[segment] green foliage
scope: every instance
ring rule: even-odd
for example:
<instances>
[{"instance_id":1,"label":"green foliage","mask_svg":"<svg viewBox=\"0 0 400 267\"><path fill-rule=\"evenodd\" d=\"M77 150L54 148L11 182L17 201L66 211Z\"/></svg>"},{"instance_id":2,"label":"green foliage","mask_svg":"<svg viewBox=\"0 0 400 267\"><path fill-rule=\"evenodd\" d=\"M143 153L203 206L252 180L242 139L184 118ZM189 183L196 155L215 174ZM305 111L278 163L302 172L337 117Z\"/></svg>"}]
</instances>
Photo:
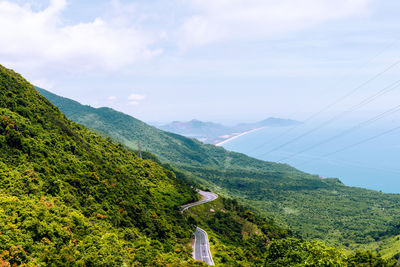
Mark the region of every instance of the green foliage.
<instances>
[{"instance_id":1,"label":"green foliage","mask_svg":"<svg viewBox=\"0 0 400 267\"><path fill-rule=\"evenodd\" d=\"M186 213L190 216L190 219L193 223L206 230L209 237L211 249L214 261L216 265L229 266L261 266L264 262L266 255L267 247L271 240L284 238L290 236L290 232L278 226L272 221L268 221L256 215L246 208L238 204L237 201L221 197L211 202L190 208Z\"/></svg>"},{"instance_id":2,"label":"green foliage","mask_svg":"<svg viewBox=\"0 0 400 267\"><path fill-rule=\"evenodd\" d=\"M360 252L358 251L354 254L346 256L343 251L329 247L319 242L302 241L294 238L288 238L286 239L273 240L269 246L267 252L265 266L344 266L354 266L377 267L394 266L397 261L387 261L381 258L381 256L368 251Z\"/></svg>"},{"instance_id":3,"label":"green foliage","mask_svg":"<svg viewBox=\"0 0 400 267\"><path fill-rule=\"evenodd\" d=\"M306 241L296 238L294 234L277 225L273 220L267 220L256 215L245 207L238 204L237 201L220 197L215 201L190 208L187 212L194 223L207 231L210 241L214 261L216 265L225 266L342 266L394 266L396 261L386 261L379 255L367 251L346 255L343 250L327 246L321 242L315 241Z\"/></svg>"},{"instance_id":4,"label":"green foliage","mask_svg":"<svg viewBox=\"0 0 400 267\"><path fill-rule=\"evenodd\" d=\"M344 253L336 249L327 247L323 244L318 242L309 242L307 241L303 242L297 239L291 238L278 240L273 241L268 248L265 266L344 266Z\"/></svg>"},{"instance_id":5,"label":"green foliage","mask_svg":"<svg viewBox=\"0 0 400 267\"><path fill-rule=\"evenodd\" d=\"M19 75L0 66L0 265L51 265L55 266L72 265L90 266L151 265L159 266L192 264L189 242L194 228L179 210L179 206L197 199L195 191L182 180L177 178L174 172L160 166L151 160L141 160L132 152L89 131L80 125L70 121L55 107Z\"/></svg>"},{"instance_id":6,"label":"green foliage","mask_svg":"<svg viewBox=\"0 0 400 267\"><path fill-rule=\"evenodd\" d=\"M356 251L356 253L352 255L349 256L346 260L347 265L349 266L356 267L356 266L363 267L369 267L374 266L378 267L385 266L395 266L397 262L397 261L393 259L391 260L383 260L379 254L375 254L369 251Z\"/></svg>"},{"instance_id":7,"label":"green foliage","mask_svg":"<svg viewBox=\"0 0 400 267\"><path fill-rule=\"evenodd\" d=\"M63 111L70 118L117 140L131 149L137 149L136 144L139 139L144 150L152 152L163 162L169 162L173 167L185 171L187 177L203 186L234 198L238 198L261 213L265 217L275 216L280 222L290 226L296 232L307 238L323 240L334 246L346 246L350 251L366 244L383 241L400 233L398 214L400 210L400 195L394 194L385 194L376 191L344 186L338 179L321 179L315 175L310 175L297 170L287 165L257 160L238 153L234 153L212 145L205 145L198 141L170 133L161 131L129 116L107 108L94 109L88 106L83 106L74 101L59 97L39 88L41 93L49 99Z\"/></svg>"},{"instance_id":8,"label":"green foliage","mask_svg":"<svg viewBox=\"0 0 400 267\"><path fill-rule=\"evenodd\" d=\"M400 210L400 195L386 194L371 190L349 187L333 180L321 179L303 174L274 172L250 171L233 169L222 171L215 169L211 169L191 167L185 167L186 170L196 176L203 177L208 183L210 187L219 189L227 194L238 198L248 205L256 209L266 217L274 215L305 238L323 240L332 245L344 245L349 249L353 249L365 244L378 241L396 235L399 231L397 214Z\"/></svg>"},{"instance_id":9,"label":"green foliage","mask_svg":"<svg viewBox=\"0 0 400 267\"><path fill-rule=\"evenodd\" d=\"M369 250L373 251L378 252L382 255L383 258L387 259L392 257L397 260L400 260L400 235L390 237L367 245L361 246L360 245L358 249L363 250Z\"/></svg>"}]
</instances>

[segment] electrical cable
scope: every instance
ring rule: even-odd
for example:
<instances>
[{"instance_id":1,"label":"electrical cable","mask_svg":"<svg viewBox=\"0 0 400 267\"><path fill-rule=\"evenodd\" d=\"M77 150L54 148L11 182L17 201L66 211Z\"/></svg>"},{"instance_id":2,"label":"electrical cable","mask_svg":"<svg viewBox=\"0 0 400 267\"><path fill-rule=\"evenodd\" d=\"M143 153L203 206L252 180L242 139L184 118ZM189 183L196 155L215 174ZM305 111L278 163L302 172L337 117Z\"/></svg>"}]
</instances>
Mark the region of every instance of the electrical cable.
<instances>
[{"instance_id":1,"label":"electrical cable","mask_svg":"<svg viewBox=\"0 0 400 267\"><path fill-rule=\"evenodd\" d=\"M302 165L308 164L317 160L319 160L341 152L357 146L368 142L378 138L385 135L389 134L398 130L400 130L400 126L399 126L397 127L396 127L381 133L365 139L361 141L355 143L340 149L323 155L319 157L315 160L310 160L302 163Z\"/></svg>"},{"instance_id":2,"label":"electrical cable","mask_svg":"<svg viewBox=\"0 0 400 267\"><path fill-rule=\"evenodd\" d=\"M340 113L327 121L323 122L323 123L292 139L268 151L257 156L257 157L261 157L267 155L284 147L290 144L295 142L300 139L324 127L328 125L347 114L354 111L371 102L377 98L391 91L396 88L400 85L400 79L385 87L381 90L373 95L368 97L357 104L346 110ZM399 64L400 60L395 63ZM390 65L394 67L394 64Z\"/></svg>"},{"instance_id":3,"label":"electrical cable","mask_svg":"<svg viewBox=\"0 0 400 267\"><path fill-rule=\"evenodd\" d=\"M375 117L363 122L356 125L351 128L340 133L334 136L324 140L307 148L293 154L289 156L283 158L277 161L277 162L281 162L294 157L297 156L324 144L332 141L347 134L359 129L374 122L387 116L397 112L400 111L400 105L398 105L382 113Z\"/></svg>"},{"instance_id":4,"label":"electrical cable","mask_svg":"<svg viewBox=\"0 0 400 267\"><path fill-rule=\"evenodd\" d=\"M358 90L379 77L400 63L400 60L394 63L387 68L375 75L374 76L358 86L348 93L326 106L306 119L302 121L304 123L295 125L283 133L279 134L274 138L270 139L266 142L265 142L253 149L253 151L257 151L263 147L267 144L274 142L276 140L281 138L300 126L303 125L328 110L332 107L341 102L358 91ZM396 40L380 51L366 62L366 63L362 65L361 69L366 67L370 62L390 48L394 46L398 41ZM342 80L334 87L336 87L344 81ZM352 73L357 69L361 68L354 68L351 73ZM259 155L264 156L265 154ZM269 154L269 152L266 153Z\"/></svg>"}]
</instances>

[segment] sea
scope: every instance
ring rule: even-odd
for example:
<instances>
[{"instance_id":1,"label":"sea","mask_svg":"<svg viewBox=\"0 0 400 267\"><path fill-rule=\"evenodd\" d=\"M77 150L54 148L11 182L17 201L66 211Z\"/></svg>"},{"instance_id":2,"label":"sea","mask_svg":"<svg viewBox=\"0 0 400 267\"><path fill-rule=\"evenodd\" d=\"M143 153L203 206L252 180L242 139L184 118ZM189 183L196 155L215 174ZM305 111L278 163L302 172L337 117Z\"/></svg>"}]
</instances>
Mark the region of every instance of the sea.
<instances>
[{"instance_id":1,"label":"sea","mask_svg":"<svg viewBox=\"0 0 400 267\"><path fill-rule=\"evenodd\" d=\"M266 127L239 137L222 145L225 149L243 153L261 160L286 163L302 171L313 174L317 174L323 178L339 178L345 185L365 188L390 193L400 193L400 129L396 128L395 122L391 121L379 124L361 125L349 123L341 125L332 125L321 127L321 124L303 124L298 126L278 127Z\"/></svg>"}]
</instances>

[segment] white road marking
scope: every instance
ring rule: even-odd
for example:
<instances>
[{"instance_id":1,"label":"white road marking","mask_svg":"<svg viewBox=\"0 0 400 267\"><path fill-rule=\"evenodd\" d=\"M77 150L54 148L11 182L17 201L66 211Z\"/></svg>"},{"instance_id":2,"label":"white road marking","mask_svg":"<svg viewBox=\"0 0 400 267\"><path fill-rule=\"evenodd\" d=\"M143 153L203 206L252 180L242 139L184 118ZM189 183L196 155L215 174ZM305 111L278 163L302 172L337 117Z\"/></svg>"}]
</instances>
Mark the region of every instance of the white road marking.
<instances>
[{"instance_id":1,"label":"white road marking","mask_svg":"<svg viewBox=\"0 0 400 267\"><path fill-rule=\"evenodd\" d=\"M214 265L210 249L210 247L207 232L202 229L196 226L196 230L194 234L195 240L194 239L193 252L193 257L195 260L199 260L203 261L207 264L210 265ZM199 190L199 193L205 198L197 202L188 204L181 206L181 212L183 212L187 209L191 207L209 202L214 200L218 198L218 195L214 193L208 192L203 191ZM200 248L199 250L200 256L198 259L196 256L196 244L197 240L196 236L196 232L199 232L203 234L204 239L203 241L201 237L200 239Z\"/></svg>"}]
</instances>

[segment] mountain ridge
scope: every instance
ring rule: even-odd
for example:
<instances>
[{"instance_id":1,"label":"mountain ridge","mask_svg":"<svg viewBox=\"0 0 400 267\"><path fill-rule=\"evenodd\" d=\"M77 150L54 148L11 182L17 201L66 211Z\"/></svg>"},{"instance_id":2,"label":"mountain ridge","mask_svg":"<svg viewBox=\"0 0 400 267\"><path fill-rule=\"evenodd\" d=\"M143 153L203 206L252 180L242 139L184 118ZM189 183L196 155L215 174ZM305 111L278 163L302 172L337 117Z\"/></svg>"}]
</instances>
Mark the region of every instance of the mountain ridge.
<instances>
[{"instance_id":1,"label":"mountain ridge","mask_svg":"<svg viewBox=\"0 0 400 267\"><path fill-rule=\"evenodd\" d=\"M114 138L135 151L137 147L137 140L141 141L143 149L152 152L164 162L168 163L186 174L190 179L223 195L239 199L243 203L253 208L263 216L267 218L276 217L279 222L289 226L300 235L309 239L323 240L330 245L343 246L350 250L361 248L367 244L376 243L378 247L385 243L386 239L400 234L396 215L400 210L400 195L388 194L366 189L345 186L337 179L322 179L317 175L311 175L300 171L288 165L258 160L239 153L231 152L213 145L203 144L199 141L157 129L142 122L136 124L137 119L130 118L126 114L119 118L123 123L119 124L112 121L108 121L107 117L119 114L114 111L105 114L99 113L98 109L93 109L88 113L82 113L78 116L69 118ZM394 250L385 256L390 257L395 255ZM93 122L93 116L97 117L100 122ZM381 206L392 207L382 211ZM54 94L49 97L58 98ZM95 127L100 123L103 127Z\"/></svg>"},{"instance_id":2,"label":"mountain ridge","mask_svg":"<svg viewBox=\"0 0 400 267\"><path fill-rule=\"evenodd\" d=\"M166 165L160 166L156 157L142 160L119 144L114 143L95 134L83 126L71 121L18 74L0 65L0 262L2 266L173 266L205 266L191 259L190 239L200 216L182 214L179 207L183 204L198 200L193 187L185 183L181 175ZM216 264L251 266L264 264L268 251L267 244L276 239L286 238L288 232L275 224L253 214L233 201L222 198L223 218L220 211L206 217L218 222L210 232L213 237L212 243L220 248L215 253ZM232 225L230 233L235 239L225 240L223 232ZM338 263L348 259L339 251L335 251ZM314 247L323 253L330 248ZM308 252L303 251L303 257L313 256ZM323 259L322 254L315 257L315 261ZM250 226L258 231L245 230Z\"/></svg>"},{"instance_id":3,"label":"mountain ridge","mask_svg":"<svg viewBox=\"0 0 400 267\"><path fill-rule=\"evenodd\" d=\"M153 155L143 151L143 159L139 158L134 152L108 138L104 138L83 126L67 119L65 115L46 98L37 92L32 85L18 74L0 65L0 254L0 265L5 266L180 266L205 266L201 263L192 259L190 241L200 216L182 214L180 207L184 204L199 200L194 185L186 183L186 177L167 164L163 164ZM220 230L229 227L224 220L220 220L218 212L207 216L219 221L218 228L210 229L215 244L222 248L216 252L215 263L248 266L263 265L267 254L267 243L290 236L288 231L270 221L252 214L232 200L222 198L224 215L235 228L230 230L236 240L226 240ZM261 230L242 233L249 226ZM100 112L111 111L103 107ZM339 253L341 262L345 257ZM76 101L67 102L77 105ZM75 106L71 111L77 111Z\"/></svg>"},{"instance_id":4,"label":"mountain ridge","mask_svg":"<svg viewBox=\"0 0 400 267\"><path fill-rule=\"evenodd\" d=\"M208 144L217 144L245 132L265 127L285 127L299 125L301 122L289 119L285 119L270 117L269 118L253 123L240 123L233 126L227 126L213 122L206 122L195 119L186 122L178 121L174 121L168 124L157 126L159 129L182 135L187 137L199 139L198 140Z\"/></svg>"},{"instance_id":5,"label":"mountain ridge","mask_svg":"<svg viewBox=\"0 0 400 267\"><path fill-rule=\"evenodd\" d=\"M196 193L181 180L177 179L174 173L150 161L143 161L130 151L97 135L78 124L69 120L48 100L41 95L19 74L0 66L0 232L0 264L11 265L29 264L34 265L125 265L163 265L168 263L183 264L192 262L187 245L191 238L192 226L180 212L178 206L196 199ZM147 251L147 255L137 250L134 256L129 250L137 247ZM175 256L174 249L184 251L180 258Z\"/></svg>"}]
</instances>

